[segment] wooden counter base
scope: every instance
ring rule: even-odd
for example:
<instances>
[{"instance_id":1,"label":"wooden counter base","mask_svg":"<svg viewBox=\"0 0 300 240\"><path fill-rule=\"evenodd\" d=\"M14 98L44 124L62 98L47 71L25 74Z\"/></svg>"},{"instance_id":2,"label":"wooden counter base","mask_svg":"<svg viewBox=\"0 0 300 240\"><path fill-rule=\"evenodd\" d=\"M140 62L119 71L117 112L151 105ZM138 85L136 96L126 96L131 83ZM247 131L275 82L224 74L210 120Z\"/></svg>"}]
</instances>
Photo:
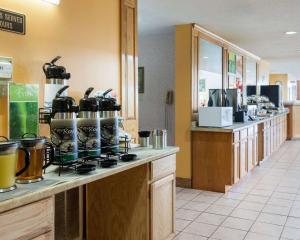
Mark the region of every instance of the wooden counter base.
<instances>
[{"instance_id":1,"label":"wooden counter base","mask_svg":"<svg viewBox=\"0 0 300 240\"><path fill-rule=\"evenodd\" d=\"M45 175L48 179L52 178L49 183L45 181L32 185L20 186L19 190L1 195L4 200L0 204L0 239L11 240L21 239L26 240L40 240L44 239L51 240L55 239L64 240L79 240L83 239L92 240L105 239L110 240L149 240L164 240L171 239L175 233L175 187L176 153L179 148L169 147L162 150L154 150L149 148L130 150L137 153L138 159L132 162L119 162L115 168L107 169L99 168L92 173L85 175L78 175L71 171L59 177L55 169ZM30 190L32 192L24 192L24 188ZM75 188L68 188L70 183ZM19 204L25 200L27 204Z\"/></svg>"},{"instance_id":2,"label":"wooden counter base","mask_svg":"<svg viewBox=\"0 0 300 240\"><path fill-rule=\"evenodd\" d=\"M204 131L192 131L192 188L197 189L219 192L225 192L229 190L232 185L236 183L262 161L267 158L275 151L276 151L287 138L287 116L284 114L266 120L235 131L218 131L214 128L211 132L206 129Z\"/></svg>"}]
</instances>

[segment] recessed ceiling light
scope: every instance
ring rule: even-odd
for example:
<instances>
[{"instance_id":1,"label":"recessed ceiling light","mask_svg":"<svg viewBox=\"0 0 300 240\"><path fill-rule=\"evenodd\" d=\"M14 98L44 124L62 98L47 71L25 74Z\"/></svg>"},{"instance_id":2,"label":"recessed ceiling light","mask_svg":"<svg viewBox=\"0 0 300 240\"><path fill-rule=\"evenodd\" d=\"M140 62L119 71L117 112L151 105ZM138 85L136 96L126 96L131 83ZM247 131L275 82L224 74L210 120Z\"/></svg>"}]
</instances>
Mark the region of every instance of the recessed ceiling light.
<instances>
[{"instance_id":1,"label":"recessed ceiling light","mask_svg":"<svg viewBox=\"0 0 300 240\"><path fill-rule=\"evenodd\" d=\"M204 56L203 59L208 59L210 57Z\"/></svg>"},{"instance_id":2,"label":"recessed ceiling light","mask_svg":"<svg viewBox=\"0 0 300 240\"><path fill-rule=\"evenodd\" d=\"M292 31L288 31L284 33L287 35L293 35L298 33L299 32Z\"/></svg>"}]
</instances>

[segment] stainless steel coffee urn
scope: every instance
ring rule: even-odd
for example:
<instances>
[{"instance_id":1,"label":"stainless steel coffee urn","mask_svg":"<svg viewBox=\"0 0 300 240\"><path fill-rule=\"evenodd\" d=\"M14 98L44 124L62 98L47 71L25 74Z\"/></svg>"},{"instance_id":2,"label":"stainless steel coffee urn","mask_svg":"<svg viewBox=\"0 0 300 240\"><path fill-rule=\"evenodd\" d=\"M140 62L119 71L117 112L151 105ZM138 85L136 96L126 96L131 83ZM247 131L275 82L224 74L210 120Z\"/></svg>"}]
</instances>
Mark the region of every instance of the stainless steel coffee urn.
<instances>
[{"instance_id":1,"label":"stainless steel coffee urn","mask_svg":"<svg viewBox=\"0 0 300 240\"><path fill-rule=\"evenodd\" d=\"M60 56L56 56L51 62L43 64L43 71L45 75L46 79L46 82L44 92L44 108L47 109L52 107L52 102L55 97L56 93L63 87L67 85L67 83L71 76L71 74L67 72L65 67L56 65L56 62L60 60L61 58ZM67 91L63 91L62 95L67 96Z\"/></svg>"},{"instance_id":2,"label":"stainless steel coffee urn","mask_svg":"<svg viewBox=\"0 0 300 240\"><path fill-rule=\"evenodd\" d=\"M116 99L111 97L106 96L113 90L111 88L103 93L101 97L98 97L99 105L100 120L101 132L101 152L104 153L112 152L115 153L119 152L120 145L119 136L119 123L118 125L119 120L118 113L121 109L121 105L118 105Z\"/></svg>"},{"instance_id":3,"label":"stainless steel coffee urn","mask_svg":"<svg viewBox=\"0 0 300 240\"><path fill-rule=\"evenodd\" d=\"M167 147L167 130L163 129L155 129L154 131L153 129L152 136L153 148L156 149L163 149Z\"/></svg>"},{"instance_id":4,"label":"stainless steel coffee urn","mask_svg":"<svg viewBox=\"0 0 300 240\"><path fill-rule=\"evenodd\" d=\"M99 157L101 153L100 127L99 102L95 97L89 97L90 93L95 89L90 87L85 93L84 98L81 99L79 105L79 112L77 121L78 137L79 157Z\"/></svg>"},{"instance_id":5,"label":"stainless steel coffee urn","mask_svg":"<svg viewBox=\"0 0 300 240\"><path fill-rule=\"evenodd\" d=\"M56 96L53 100L52 104L52 108L50 128L51 140L55 148L55 158L54 162L61 165L76 161L78 158L78 152L77 129L77 122L76 115L78 112L79 108L76 104L75 100L71 97L60 95L70 86L65 86L57 92Z\"/></svg>"}]
</instances>

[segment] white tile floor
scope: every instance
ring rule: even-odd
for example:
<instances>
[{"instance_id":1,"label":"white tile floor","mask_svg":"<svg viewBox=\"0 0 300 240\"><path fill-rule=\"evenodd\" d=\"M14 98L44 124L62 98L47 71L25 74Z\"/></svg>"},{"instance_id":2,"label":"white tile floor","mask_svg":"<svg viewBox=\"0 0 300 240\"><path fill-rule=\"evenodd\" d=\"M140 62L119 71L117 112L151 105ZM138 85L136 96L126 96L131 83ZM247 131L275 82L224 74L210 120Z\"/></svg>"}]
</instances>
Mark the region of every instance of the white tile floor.
<instances>
[{"instance_id":1,"label":"white tile floor","mask_svg":"<svg viewBox=\"0 0 300 240\"><path fill-rule=\"evenodd\" d=\"M174 239L179 240L205 240L209 239L230 240L290 240L300 240L300 141L290 141L285 144L267 160L225 194L189 189L177 188L176 207L176 227L177 233Z\"/></svg>"}]
</instances>

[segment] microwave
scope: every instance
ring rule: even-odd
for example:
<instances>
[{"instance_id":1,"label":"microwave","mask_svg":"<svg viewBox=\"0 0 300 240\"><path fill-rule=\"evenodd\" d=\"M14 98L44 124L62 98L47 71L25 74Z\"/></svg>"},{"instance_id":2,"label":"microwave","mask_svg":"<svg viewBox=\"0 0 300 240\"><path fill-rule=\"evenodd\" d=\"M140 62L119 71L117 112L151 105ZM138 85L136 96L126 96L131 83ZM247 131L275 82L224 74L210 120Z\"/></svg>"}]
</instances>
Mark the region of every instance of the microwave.
<instances>
[{"instance_id":1,"label":"microwave","mask_svg":"<svg viewBox=\"0 0 300 240\"><path fill-rule=\"evenodd\" d=\"M199 108L198 122L198 126L201 127L225 127L232 126L233 124L233 108L231 107L202 107L204 108Z\"/></svg>"}]
</instances>

